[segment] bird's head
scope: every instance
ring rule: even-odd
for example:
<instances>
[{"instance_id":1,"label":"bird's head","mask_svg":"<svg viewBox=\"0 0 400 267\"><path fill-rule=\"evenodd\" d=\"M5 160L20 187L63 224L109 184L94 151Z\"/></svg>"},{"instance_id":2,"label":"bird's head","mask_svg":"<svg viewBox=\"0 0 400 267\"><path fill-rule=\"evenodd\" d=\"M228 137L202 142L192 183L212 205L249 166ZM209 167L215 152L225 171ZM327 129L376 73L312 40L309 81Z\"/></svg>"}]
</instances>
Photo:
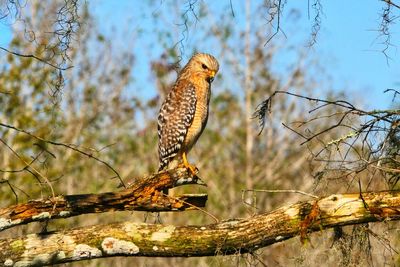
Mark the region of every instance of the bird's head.
<instances>
[{"instance_id":1,"label":"bird's head","mask_svg":"<svg viewBox=\"0 0 400 267\"><path fill-rule=\"evenodd\" d=\"M204 78L207 82L211 83L213 80L219 69L219 64L215 57L209 54L201 53L195 53L189 61L185 69L188 68L199 78Z\"/></svg>"}]
</instances>

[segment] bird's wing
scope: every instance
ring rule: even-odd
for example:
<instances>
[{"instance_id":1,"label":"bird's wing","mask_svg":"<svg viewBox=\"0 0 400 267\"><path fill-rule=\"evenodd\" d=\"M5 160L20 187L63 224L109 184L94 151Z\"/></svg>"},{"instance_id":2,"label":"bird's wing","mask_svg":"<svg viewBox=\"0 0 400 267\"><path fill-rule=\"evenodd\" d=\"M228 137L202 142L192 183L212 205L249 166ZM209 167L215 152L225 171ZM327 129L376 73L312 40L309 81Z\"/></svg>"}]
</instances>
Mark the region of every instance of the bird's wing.
<instances>
[{"instance_id":1,"label":"bird's wing","mask_svg":"<svg viewBox=\"0 0 400 267\"><path fill-rule=\"evenodd\" d=\"M185 79L177 82L162 105L158 118L158 127L159 145L158 149L160 162L160 170L164 169L168 164L177 154L181 148L187 134L189 128L193 121L196 109L196 94L194 85Z\"/></svg>"}]
</instances>

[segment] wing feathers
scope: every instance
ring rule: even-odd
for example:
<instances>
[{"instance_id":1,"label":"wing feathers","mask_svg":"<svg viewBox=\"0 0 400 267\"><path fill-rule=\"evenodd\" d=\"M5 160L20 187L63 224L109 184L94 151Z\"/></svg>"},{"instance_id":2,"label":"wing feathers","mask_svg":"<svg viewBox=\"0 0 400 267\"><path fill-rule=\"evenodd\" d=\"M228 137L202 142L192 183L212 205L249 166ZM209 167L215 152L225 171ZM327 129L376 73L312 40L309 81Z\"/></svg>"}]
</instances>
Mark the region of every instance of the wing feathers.
<instances>
[{"instance_id":1,"label":"wing feathers","mask_svg":"<svg viewBox=\"0 0 400 267\"><path fill-rule=\"evenodd\" d=\"M161 107L158 119L158 125L159 145L158 149L160 162L160 171L169 165L168 164L177 154L180 150L185 139L189 128L192 124L196 109L196 102L197 102L195 89L193 84L186 80L179 80L172 89Z\"/></svg>"}]
</instances>

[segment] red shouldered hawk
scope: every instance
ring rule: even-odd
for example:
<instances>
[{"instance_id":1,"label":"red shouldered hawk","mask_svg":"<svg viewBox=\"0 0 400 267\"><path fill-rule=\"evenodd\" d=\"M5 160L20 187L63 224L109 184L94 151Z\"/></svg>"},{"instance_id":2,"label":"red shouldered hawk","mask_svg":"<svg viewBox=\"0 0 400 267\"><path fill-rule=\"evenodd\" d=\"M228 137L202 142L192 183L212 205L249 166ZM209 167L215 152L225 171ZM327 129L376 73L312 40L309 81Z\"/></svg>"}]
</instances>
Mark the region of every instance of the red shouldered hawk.
<instances>
[{"instance_id":1,"label":"red shouldered hawk","mask_svg":"<svg viewBox=\"0 0 400 267\"><path fill-rule=\"evenodd\" d=\"M195 167L189 164L187 160L187 155L196 142L206 126L211 92L211 83L219 69L219 63L212 55L201 53L196 53L189 61L186 65L180 72L176 81L161 107L158 118L158 128L159 144L158 148L160 165L159 170L174 168L182 164L194 174L196 171Z\"/></svg>"}]
</instances>

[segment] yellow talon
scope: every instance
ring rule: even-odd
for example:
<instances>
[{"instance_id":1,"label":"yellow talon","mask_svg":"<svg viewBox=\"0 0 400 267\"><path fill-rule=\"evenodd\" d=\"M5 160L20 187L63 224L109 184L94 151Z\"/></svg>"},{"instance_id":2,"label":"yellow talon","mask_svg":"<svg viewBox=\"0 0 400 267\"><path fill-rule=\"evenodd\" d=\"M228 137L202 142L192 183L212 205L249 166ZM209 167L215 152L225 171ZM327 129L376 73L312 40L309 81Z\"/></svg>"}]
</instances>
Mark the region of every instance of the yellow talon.
<instances>
[{"instance_id":1,"label":"yellow talon","mask_svg":"<svg viewBox=\"0 0 400 267\"><path fill-rule=\"evenodd\" d=\"M198 170L196 166L189 164L189 163L187 159L185 151L182 156L183 160L183 164L185 168L186 168L190 171L193 176L195 176L198 172Z\"/></svg>"}]
</instances>

